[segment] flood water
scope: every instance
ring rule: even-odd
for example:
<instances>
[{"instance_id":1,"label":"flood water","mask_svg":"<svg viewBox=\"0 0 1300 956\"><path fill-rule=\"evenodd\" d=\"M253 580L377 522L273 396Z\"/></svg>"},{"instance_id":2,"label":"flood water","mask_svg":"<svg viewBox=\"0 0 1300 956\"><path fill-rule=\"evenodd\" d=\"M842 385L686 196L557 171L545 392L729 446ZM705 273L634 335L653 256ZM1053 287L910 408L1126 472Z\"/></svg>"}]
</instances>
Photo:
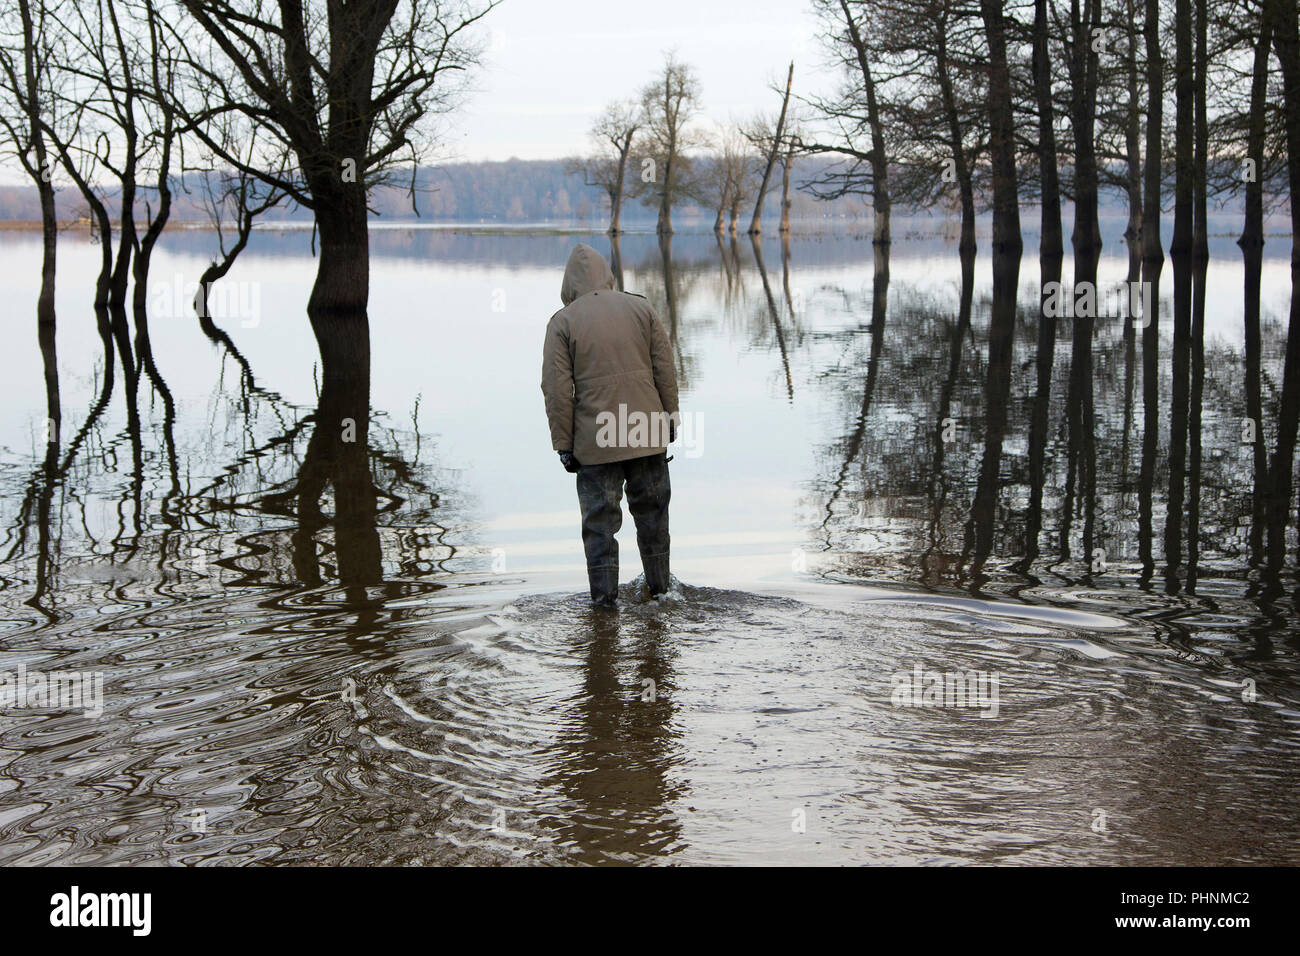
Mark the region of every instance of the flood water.
<instances>
[{"instance_id":1,"label":"flood water","mask_svg":"<svg viewBox=\"0 0 1300 956\"><path fill-rule=\"evenodd\" d=\"M539 386L541 343L570 246L580 239L610 253L606 236L521 231L376 229L373 233L369 364L341 380L326 375L303 307L315 270L308 231L261 231L225 282L206 334L189 303L215 242L203 231L173 231L154 257L146 331L153 362L134 388L119 356L110 366L89 304L98 248L74 233L60 242L58 317L62 428L47 450L44 383L34 329L40 236L0 233L8 349L0 362L0 672L98 674L103 709L30 706L0 684L0 864L873 863L1300 863L1300 602L1293 526L1286 569L1270 576L1251 564L1253 447L1244 441L1242 262L1231 237L1211 240L1199 461L1189 476L1191 513L1167 562L1171 268L1162 273L1154 442L1144 433L1144 342L1118 318L1099 318L1081 350L1061 320L1046 393L1037 372L1038 261L1023 258L1009 362L989 364L993 266L982 251L966 281L954 244L901 229L886 263L862 236L827 234L718 243L712 235L626 235L618 246L626 287L651 299L676 344L685 425L671 465L674 592L664 602L638 603L632 521L621 532L625 600L615 616L588 607L574 484L551 452ZM1266 409L1276 404L1290 295L1289 243L1280 237L1264 249L1262 363ZM926 706L933 675L979 675L972 706ZM1100 268L1103 284L1124 280L1128 256L1112 222ZM1006 381L1005 422L988 407L992 381ZM1092 363L1089 389L1070 384L1080 355ZM1042 466L1033 467L1034 416L1042 423Z\"/></svg>"}]
</instances>

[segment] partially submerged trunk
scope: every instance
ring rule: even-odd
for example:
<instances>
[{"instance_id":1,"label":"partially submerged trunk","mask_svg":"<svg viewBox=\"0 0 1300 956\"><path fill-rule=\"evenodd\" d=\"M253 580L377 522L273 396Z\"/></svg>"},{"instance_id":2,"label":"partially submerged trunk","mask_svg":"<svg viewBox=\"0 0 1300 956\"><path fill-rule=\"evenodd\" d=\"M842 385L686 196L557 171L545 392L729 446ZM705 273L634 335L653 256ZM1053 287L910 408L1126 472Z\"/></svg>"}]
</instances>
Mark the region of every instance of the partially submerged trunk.
<instances>
[{"instance_id":1,"label":"partially submerged trunk","mask_svg":"<svg viewBox=\"0 0 1300 956\"><path fill-rule=\"evenodd\" d=\"M1251 108L1246 155L1256 173L1246 181L1243 231L1238 243L1242 251L1244 270L1244 337L1246 409L1253 433L1252 452L1254 475L1251 530L1249 536L1250 561L1253 565L1261 560L1265 520L1264 509L1267 485L1267 456L1263 426L1263 407L1261 387L1261 347L1260 315L1263 247L1265 242L1263 223L1263 186L1261 178L1265 159L1267 81L1272 34L1270 18L1262 16L1254 51L1251 92Z\"/></svg>"},{"instance_id":2,"label":"partially submerged trunk","mask_svg":"<svg viewBox=\"0 0 1300 956\"><path fill-rule=\"evenodd\" d=\"M779 232L783 235L788 235L790 231L790 215L791 201L790 197L791 169L794 158L794 152L792 147L787 149L783 162L781 214Z\"/></svg>"},{"instance_id":3,"label":"partially submerged trunk","mask_svg":"<svg viewBox=\"0 0 1300 956\"><path fill-rule=\"evenodd\" d=\"M891 243L891 201L888 182L888 162L885 149L885 138L877 99L875 81L872 73L865 43L845 0L840 1L851 43L854 48L862 80L867 103L867 116L872 145L869 160L872 173L873 244L887 246Z\"/></svg>"},{"instance_id":4,"label":"partially submerged trunk","mask_svg":"<svg viewBox=\"0 0 1300 956\"><path fill-rule=\"evenodd\" d=\"M664 167L664 183L661 193L657 224L657 233L661 236L671 236L674 232L671 219L671 187L676 147L675 137L670 144Z\"/></svg>"},{"instance_id":5,"label":"partially submerged trunk","mask_svg":"<svg viewBox=\"0 0 1300 956\"><path fill-rule=\"evenodd\" d=\"M1072 241L1074 256L1074 289L1078 305L1085 296L1095 299L1101 242L1098 209L1098 169L1095 145L1095 128L1098 57L1091 42L1092 31L1100 17L1100 0L1071 0L1073 47L1070 63L1072 123L1075 159L1075 214ZM1096 473L1093 368L1094 313L1082 307L1074 309L1069 386L1067 394L1068 449L1066 493L1066 526L1062 534L1062 556L1069 555L1069 520L1073 513L1075 491L1082 500L1084 524L1082 539L1084 557L1090 560L1095 550L1095 477Z\"/></svg>"},{"instance_id":6,"label":"partially submerged trunk","mask_svg":"<svg viewBox=\"0 0 1300 956\"><path fill-rule=\"evenodd\" d=\"M1293 293L1291 297L1286 353L1275 450L1271 465L1267 508L1268 520L1268 567L1276 572L1284 563L1286 530L1290 511L1297 426L1300 421L1300 297ZM1266 0L1266 10L1272 21L1273 41L1283 76L1290 212L1292 223L1300 222L1300 39L1297 35L1297 0ZM1300 249L1293 237L1291 263L1292 289L1300 288Z\"/></svg>"},{"instance_id":7,"label":"partially submerged trunk","mask_svg":"<svg viewBox=\"0 0 1300 956\"><path fill-rule=\"evenodd\" d=\"M1146 48L1146 74L1148 98L1143 207L1141 234L1142 258L1142 282L1150 291L1150 311L1143 316L1143 436L1140 480L1138 544L1144 583L1154 571L1153 540L1153 494L1159 425L1159 284L1164 262L1160 223L1162 154L1163 63L1159 36L1160 0L1145 0L1144 29Z\"/></svg>"},{"instance_id":8,"label":"partially submerged trunk","mask_svg":"<svg viewBox=\"0 0 1300 956\"><path fill-rule=\"evenodd\" d=\"M1012 244L999 246L995 241L993 252L993 296L988 336L988 349L984 390L984 445L976 492L966 530L965 551L971 555L971 574L980 574L985 562L994 550L997 507L1001 489L1001 460L1008 422L1007 408L1011 385L1016 306L1021 250Z\"/></svg>"},{"instance_id":9,"label":"partially submerged trunk","mask_svg":"<svg viewBox=\"0 0 1300 956\"><path fill-rule=\"evenodd\" d=\"M369 282L369 253L366 196L362 183L341 183L335 175L326 182L313 184L312 194L316 203L316 223L319 231L320 255L317 275L308 304L308 311L317 339L323 350L327 345L323 337L323 329L339 323L366 322Z\"/></svg>"},{"instance_id":10,"label":"partially submerged trunk","mask_svg":"<svg viewBox=\"0 0 1300 956\"><path fill-rule=\"evenodd\" d=\"M58 229L53 185L42 176L37 176L37 184L42 220L42 258L41 283L37 306L37 339L42 356L47 405L46 441L50 444L58 445L61 420L61 408L56 341L56 316L55 299ZM36 150L39 170L48 169L43 137L34 130L37 145Z\"/></svg>"},{"instance_id":11,"label":"partially submerged trunk","mask_svg":"<svg viewBox=\"0 0 1300 956\"><path fill-rule=\"evenodd\" d=\"M762 207L783 134L789 99L791 94L794 64L792 60L789 67L786 86L781 109L768 153L763 174L756 198L755 207L749 230L750 235L761 234ZM845 8L846 16L848 16L847 6Z\"/></svg>"},{"instance_id":12,"label":"partially submerged trunk","mask_svg":"<svg viewBox=\"0 0 1300 956\"><path fill-rule=\"evenodd\" d=\"M1169 590L1177 589L1176 574L1181 564L1182 539L1186 486L1186 460L1189 393L1192 298L1192 247L1194 108L1193 34L1190 0L1175 0L1175 103L1176 107L1174 231L1169 254L1174 273L1173 292L1174 311L1169 456L1169 487L1164 547Z\"/></svg>"},{"instance_id":13,"label":"partially submerged trunk","mask_svg":"<svg viewBox=\"0 0 1300 956\"><path fill-rule=\"evenodd\" d=\"M615 187L611 194L611 221L608 232L613 235L621 234L621 205L625 187L626 166L635 129L627 132L619 153L616 181Z\"/></svg>"},{"instance_id":14,"label":"partially submerged trunk","mask_svg":"<svg viewBox=\"0 0 1300 956\"><path fill-rule=\"evenodd\" d=\"M1193 174L1193 227L1192 274L1193 286L1190 351L1191 355L1191 376L1189 402L1189 452L1187 537L1188 589L1194 591L1199 560L1200 506L1202 450L1202 409L1204 385L1204 329L1208 259L1207 191L1208 131L1206 92L1208 69L1207 32L1208 22L1207 0L1195 0L1194 137Z\"/></svg>"}]
</instances>

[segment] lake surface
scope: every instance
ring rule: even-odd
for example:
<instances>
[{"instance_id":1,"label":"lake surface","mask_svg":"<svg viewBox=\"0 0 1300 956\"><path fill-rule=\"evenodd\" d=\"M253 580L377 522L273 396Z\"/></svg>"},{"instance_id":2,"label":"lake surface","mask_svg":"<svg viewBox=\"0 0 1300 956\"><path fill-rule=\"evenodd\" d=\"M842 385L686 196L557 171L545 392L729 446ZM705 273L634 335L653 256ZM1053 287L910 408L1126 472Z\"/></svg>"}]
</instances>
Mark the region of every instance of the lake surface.
<instances>
[{"instance_id":1,"label":"lake surface","mask_svg":"<svg viewBox=\"0 0 1300 956\"><path fill-rule=\"evenodd\" d=\"M102 710L26 704L0 682L0 864L861 863L1300 863L1300 602L1292 526L1285 571L1267 576L1250 562L1252 455L1243 440L1242 257L1228 235L1211 240L1196 519L1166 563L1172 268L1161 276L1157 441L1144 443L1143 343L1118 316L1095 319L1087 393L1071 392L1072 322L1059 323L1049 391L1037 387L1038 260L1021 261L1004 430L988 473L990 259L978 257L966 291L955 245L900 228L886 268L864 236L827 234L718 243L712 235L625 235L619 248L626 288L649 297L675 341L686 426L671 465L674 592L665 602L637 603L635 534L629 517L621 534L626 597L617 616L588 608L574 484L551 451L539 386L541 339L574 241L611 252L604 235L463 229L373 231L369 373L340 392L326 383L304 306L315 270L308 231L262 231L221 285L206 335L189 302L215 241L204 231L173 231L154 257L147 328L155 367L130 391L119 360L111 380L89 300L98 253L83 234L60 241L58 312L62 428L50 451L35 316L40 237L0 233L8 346L0 379L0 674L68 672L102 679ZM1263 266L1264 401L1276 404L1290 292L1288 240L1272 238ZM1109 224L1100 274L1108 288L1126 278L1122 224ZM1047 425L1040 477L1029 460L1035 408Z\"/></svg>"}]
</instances>

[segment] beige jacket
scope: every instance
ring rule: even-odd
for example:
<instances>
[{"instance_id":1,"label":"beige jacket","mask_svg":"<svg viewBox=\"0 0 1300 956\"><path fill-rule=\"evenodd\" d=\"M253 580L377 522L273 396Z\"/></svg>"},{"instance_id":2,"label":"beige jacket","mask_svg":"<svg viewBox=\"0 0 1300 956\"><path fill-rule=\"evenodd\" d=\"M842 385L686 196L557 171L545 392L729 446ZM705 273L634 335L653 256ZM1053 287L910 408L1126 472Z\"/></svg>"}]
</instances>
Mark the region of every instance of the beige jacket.
<instances>
[{"instance_id":1,"label":"beige jacket","mask_svg":"<svg viewBox=\"0 0 1300 956\"><path fill-rule=\"evenodd\" d=\"M563 308L551 318L545 336L541 385L554 450L571 450L581 464L602 464L663 452L669 441L669 416L675 424L679 413L677 382L671 344L651 305L643 296L616 291L616 281L605 259L589 245L578 244L568 259L561 289Z\"/></svg>"}]
</instances>

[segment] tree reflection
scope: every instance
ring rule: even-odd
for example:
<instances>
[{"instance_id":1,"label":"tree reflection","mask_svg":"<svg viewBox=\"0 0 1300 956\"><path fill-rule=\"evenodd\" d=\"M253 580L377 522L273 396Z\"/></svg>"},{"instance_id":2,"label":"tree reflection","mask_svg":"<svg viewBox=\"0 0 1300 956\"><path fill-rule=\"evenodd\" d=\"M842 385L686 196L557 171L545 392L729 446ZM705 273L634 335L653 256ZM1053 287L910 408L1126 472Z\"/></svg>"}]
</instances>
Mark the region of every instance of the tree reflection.
<instances>
[{"instance_id":1,"label":"tree reflection","mask_svg":"<svg viewBox=\"0 0 1300 956\"><path fill-rule=\"evenodd\" d=\"M993 553L996 511L999 497L1002 451L1007 429L1011 376L1012 347L1016 315L1016 299L1020 262L1019 248L1002 249L995 247L993 258L993 298L989 330L987 370L984 394L985 441L976 494L967 528L964 554L969 557L971 574L978 577L987 558Z\"/></svg>"}]
</instances>

